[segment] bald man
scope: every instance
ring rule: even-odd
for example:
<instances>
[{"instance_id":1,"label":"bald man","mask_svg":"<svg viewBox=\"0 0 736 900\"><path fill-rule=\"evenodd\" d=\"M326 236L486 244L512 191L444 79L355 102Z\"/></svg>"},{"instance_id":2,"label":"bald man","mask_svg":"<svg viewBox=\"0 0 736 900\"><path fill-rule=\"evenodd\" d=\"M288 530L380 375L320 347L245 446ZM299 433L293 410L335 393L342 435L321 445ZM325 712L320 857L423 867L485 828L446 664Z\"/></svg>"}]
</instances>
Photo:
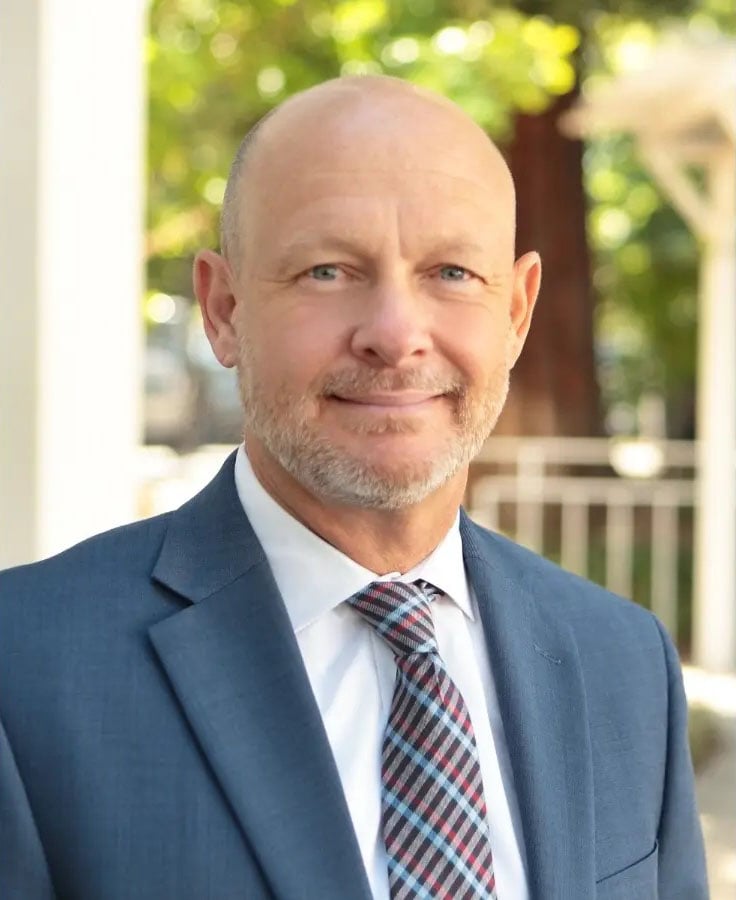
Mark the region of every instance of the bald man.
<instances>
[{"instance_id":1,"label":"bald man","mask_svg":"<svg viewBox=\"0 0 736 900\"><path fill-rule=\"evenodd\" d=\"M422 898L524 900L701 900L707 896L679 665L671 641L653 616L472 523L460 509L470 461L495 425L527 333L540 284L540 260L534 252L514 259L514 191L508 169L487 136L453 104L391 78L334 80L288 100L245 139L232 168L223 211L222 255L205 249L196 257L193 280L207 335L220 364L237 369L244 410L244 441L207 488L175 512L101 535L46 561L0 575L0 896L5 900L353 900Z\"/></svg>"}]
</instances>

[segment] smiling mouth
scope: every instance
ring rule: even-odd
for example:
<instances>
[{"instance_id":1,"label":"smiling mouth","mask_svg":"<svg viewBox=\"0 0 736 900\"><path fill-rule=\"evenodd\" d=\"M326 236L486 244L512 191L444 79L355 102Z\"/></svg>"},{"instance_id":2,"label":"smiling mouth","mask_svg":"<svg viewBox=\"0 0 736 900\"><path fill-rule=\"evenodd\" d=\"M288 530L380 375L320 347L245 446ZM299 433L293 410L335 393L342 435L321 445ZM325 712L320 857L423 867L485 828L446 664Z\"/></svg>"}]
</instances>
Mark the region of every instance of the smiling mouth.
<instances>
[{"instance_id":1,"label":"smiling mouth","mask_svg":"<svg viewBox=\"0 0 736 900\"><path fill-rule=\"evenodd\" d=\"M434 401L441 399L445 395L433 393L411 391L396 393L377 393L354 396L347 396L335 394L330 395L330 398L344 404L362 407L366 409L401 411L412 411L429 405Z\"/></svg>"}]
</instances>

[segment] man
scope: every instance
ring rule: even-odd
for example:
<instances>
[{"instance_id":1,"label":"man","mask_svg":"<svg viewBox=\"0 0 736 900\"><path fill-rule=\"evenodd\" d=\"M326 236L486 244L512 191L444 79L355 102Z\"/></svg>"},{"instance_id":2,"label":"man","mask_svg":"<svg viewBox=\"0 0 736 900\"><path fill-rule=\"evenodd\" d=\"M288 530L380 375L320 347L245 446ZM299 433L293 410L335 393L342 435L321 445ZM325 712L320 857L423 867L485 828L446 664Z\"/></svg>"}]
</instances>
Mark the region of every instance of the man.
<instances>
[{"instance_id":1,"label":"man","mask_svg":"<svg viewBox=\"0 0 736 900\"><path fill-rule=\"evenodd\" d=\"M482 131L450 103L391 78L334 80L289 100L245 141L233 167L223 210L223 255L202 251L193 274L207 334L221 364L238 368L245 413L245 442L206 489L176 512L99 536L48 561L8 572L0 579L1 609L0 897L87 900L241 898L483 898L551 900L697 900L706 896L703 854L695 808L680 671L671 642L652 615L475 526L459 511L469 463L496 422L530 323L540 281L540 261L534 252L514 261L514 193L507 166Z\"/></svg>"}]
</instances>

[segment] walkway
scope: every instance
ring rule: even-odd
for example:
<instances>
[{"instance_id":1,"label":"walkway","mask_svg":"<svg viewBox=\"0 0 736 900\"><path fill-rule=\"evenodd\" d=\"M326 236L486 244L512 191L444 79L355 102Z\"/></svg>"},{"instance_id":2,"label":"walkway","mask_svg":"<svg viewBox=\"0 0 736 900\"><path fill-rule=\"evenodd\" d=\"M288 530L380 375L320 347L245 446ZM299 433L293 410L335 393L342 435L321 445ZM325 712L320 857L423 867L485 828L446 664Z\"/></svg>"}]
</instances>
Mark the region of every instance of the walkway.
<instances>
[{"instance_id":1,"label":"walkway","mask_svg":"<svg viewBox=\"0 0 736 900\"><path fill-rule=\"evenodd\" d=\"M706 846L712 900L734 900L736 896L736 675L724 676L709 675L699 670L685 668L686 691L691 702L701 703L717 713L722 726L723 740L721 747L697 777L697 794Z\"/></svg>"}]
</instances>

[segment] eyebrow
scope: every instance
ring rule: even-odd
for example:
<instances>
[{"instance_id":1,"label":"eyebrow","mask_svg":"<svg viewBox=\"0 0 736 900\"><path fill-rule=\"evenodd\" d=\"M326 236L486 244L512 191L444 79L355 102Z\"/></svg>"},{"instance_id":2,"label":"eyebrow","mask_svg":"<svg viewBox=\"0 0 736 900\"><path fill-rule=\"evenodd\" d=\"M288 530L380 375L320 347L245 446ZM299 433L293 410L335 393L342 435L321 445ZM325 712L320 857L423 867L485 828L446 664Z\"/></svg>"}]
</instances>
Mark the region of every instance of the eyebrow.
<instances>
[{"instance_id":1,"label":"eyebrow","mask_svg":"<svg viewBox=\"0 0 736 900\"><path fill-rule=\"evenodd\" d=\"M280 254L280 258L286 260L302 250L319 250L345 252L358 256L365 255L365 251L360 249L357 244L344 236L328 234L316 237L310 236L298 237L286 244Z\"/></svg>"},{"instance_id":2,"label":"eyebrow","mask_svg":"<svg viewBox=\"0 0 736 900\"><path fill-rule=\"evenodd\" d=\"M468 252L474 253L481 256L485 256L489 254L489 249L483 247L472 239L462 239L452 239L439 243L432 248L431 255L440 255Z\"/></svg>"},{"instance_id":3,"label":"eyebrow","mask_svg":"<svg viewBox=\"0 0 736 900\"><path fill-rule=\"evenodd\" d=\"M332 252L347 253L356 257L363 258L367 255L365 249L342 235L328 234L323 236L315 237L309 235L298 237L286 244L279 254L279 268L287 268L296 254L304 251L317 250L328 253ZM426 255L440 257L469 252L484 257L488 255L488 248L484 248L473 239L469 238L449 239L434 245Z\"/></svg>"}]
</instances>

